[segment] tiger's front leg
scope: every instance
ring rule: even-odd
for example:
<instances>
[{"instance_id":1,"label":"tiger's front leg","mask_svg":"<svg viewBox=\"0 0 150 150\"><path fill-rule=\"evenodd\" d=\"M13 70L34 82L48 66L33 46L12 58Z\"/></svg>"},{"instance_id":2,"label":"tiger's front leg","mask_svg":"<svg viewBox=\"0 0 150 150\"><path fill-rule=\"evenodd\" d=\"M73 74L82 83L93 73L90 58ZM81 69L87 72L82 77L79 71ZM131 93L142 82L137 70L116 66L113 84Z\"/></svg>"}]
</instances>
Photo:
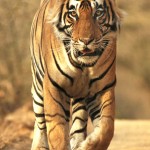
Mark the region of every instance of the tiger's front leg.
<instances>
[{"instance_id":1,"label":"tiger's front leg","mask_svg":"<svg viewBox=\"0 0 150 150\"><path fill-rule=\"evenodd\" d=\"M70 106L69 102L69 98L68 98L60 91L48 80L44 82L44 110L46 123L47 133L47 138L50 150L70 150L69 137L69 125L70 109L69 111Z\"/></svg>"},{"instance_id":2,"label":"tiger's front leg","mask_svg":"<svg viewBox=\"0 0 150 150\"><path fill-rule=\"evenodd\" d=\"M94 131L87 137L85 141L82 142L79 149L76 150L107 150L114 133L114 125L115 107L115 102L114 93L114 89L112 89L104 93L97 98L95 102L96 105L93 107L88 107L88 110L92 121L94 126ZM99 101L100 103L97 102Z\"/></svg>"},{"instance_id":3,"label":"tiger's front leg","mask_svg":"<svg viewBox=\"0 0 150 150\"><path fill-rule=\"evenodd\" d=\"M85 140L87 133L87 127L88 115L86 107L85 100L84 98L79 98L77 99L73 99L72 104L72 121L70 133L70 140L71 150L74 150L78 148L81 142Z\"/></svg>"},{"instance_id":4,"label":"tiger's front leg","mask_svg":"<svg viewBox=\"0 0 150 150\"><path fill-rule=\"evenodd\" d=\"M45 120L44 112L43 97L42 91L37 91L37 89L34 85L34 82L32 87L33 101L33 107L35 115L36 121L35 119L34 132L32 146L31 150L47 150L49 149L48 146L46 131L46 127Z\"/></svg>"}]
</instances>

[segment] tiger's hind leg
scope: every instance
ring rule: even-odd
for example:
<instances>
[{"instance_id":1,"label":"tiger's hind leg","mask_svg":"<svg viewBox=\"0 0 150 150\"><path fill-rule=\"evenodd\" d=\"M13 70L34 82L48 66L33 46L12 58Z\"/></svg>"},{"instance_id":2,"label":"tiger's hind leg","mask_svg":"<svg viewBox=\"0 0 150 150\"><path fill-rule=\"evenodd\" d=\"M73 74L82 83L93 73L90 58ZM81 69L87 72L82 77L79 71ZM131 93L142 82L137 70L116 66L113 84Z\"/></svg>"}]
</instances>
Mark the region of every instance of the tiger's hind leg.
<instances>
[{"instance_id":1,"label":"tiger's hind leg","mask_svg":"<svg viewBox=\"0 0 150 150\"><path fill-rule=\"evenodd\" d=\"M70 141L71 149L74 150L78 148L81 142L85 140L87 133L86 133L87 128L88 114L86 108L85 99L83 98L79 98L77 99L73 99L72 104L72 123L70 133Z\"/></svg>"},{"instance_id":2,"label":"tiger's hind leg","mask_svg":"<svg viewBox=\"0 0 150 150\"><path fill-rule=\"evenodd\" d=\"M49 149L47 140L46 127L44 112L43 97L39 90L38 92L35 86L33 86L32 88L33 100L34 98L33 103L33 107L36 119L35 122L34 128L34 132L32 146L31 150L47 150Z\"/></svg>"}]
</instances>

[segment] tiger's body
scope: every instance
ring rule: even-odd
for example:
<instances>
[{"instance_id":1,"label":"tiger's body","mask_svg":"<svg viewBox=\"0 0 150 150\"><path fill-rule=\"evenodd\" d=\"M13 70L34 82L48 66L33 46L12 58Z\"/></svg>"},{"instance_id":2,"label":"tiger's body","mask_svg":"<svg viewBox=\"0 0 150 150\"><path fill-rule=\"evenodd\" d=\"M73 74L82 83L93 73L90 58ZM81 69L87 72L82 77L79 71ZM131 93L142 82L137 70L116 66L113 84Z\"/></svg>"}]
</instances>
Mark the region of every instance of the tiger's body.
<instances>
[{"instance_id":1,"label":"tiger's body","mask_svg":"<svg viewBox=\"0 0 150 150\"><path fill-rule=\"evenodd\" d=\"M117 25L119 21L119 16L114 0L61 0L57 1L53 0L43 0L34 18L31 30L31 52L33 83L32 88L34 113L36 117L32 147L32 150L44 150L48 149L53 150L106 150L113 136L114 129L115 101L114 89L116 82L115 67L116 53ZM88 116L90 116L95 130L89 135L87 136L86 132ZM71 114L72 122L69 130L70 110L70 106L72 106Z\"/></svg>"}]
</instances>

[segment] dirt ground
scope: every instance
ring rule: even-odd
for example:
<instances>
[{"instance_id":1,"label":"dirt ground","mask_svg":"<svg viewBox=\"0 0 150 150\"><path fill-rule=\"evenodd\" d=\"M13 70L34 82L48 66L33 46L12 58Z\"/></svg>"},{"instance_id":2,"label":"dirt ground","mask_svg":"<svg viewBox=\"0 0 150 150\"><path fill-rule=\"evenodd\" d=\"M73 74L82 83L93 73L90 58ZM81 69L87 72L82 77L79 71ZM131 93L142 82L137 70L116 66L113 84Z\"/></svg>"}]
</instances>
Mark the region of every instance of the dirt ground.
<instances>
[{"instance_id":1,"label":"dirt ground","mask_svg":"<svg viewBox=\"0 0 150 150\"><path fill-rule=\"evenodd\" d=\"M30 150L32 139L33 132L34 116L32 112L32 107L29 103L23 107L20 108L14 112L6 116L4 120L2 122L1 120L0 129L0 150ZM108 150L149 150L150 148L150 121L142 120L116 120L115 125L115 134L113 139Z\"/></svg>"}]
</instances>

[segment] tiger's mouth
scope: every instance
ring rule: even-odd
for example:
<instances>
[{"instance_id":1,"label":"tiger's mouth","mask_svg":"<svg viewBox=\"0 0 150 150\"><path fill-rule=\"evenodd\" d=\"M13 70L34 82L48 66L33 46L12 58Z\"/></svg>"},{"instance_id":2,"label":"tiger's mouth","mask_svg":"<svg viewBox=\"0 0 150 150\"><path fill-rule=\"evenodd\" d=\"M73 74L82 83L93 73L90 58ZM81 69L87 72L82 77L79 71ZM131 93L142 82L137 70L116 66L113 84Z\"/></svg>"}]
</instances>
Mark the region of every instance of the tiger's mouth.
<instances>
[{"instance_id":1,"label":"tiger's mouth","mask_svg":"<svg viewBox=\"0 0 150 150\"><path fill-rule=\"evenodd\" d=\"M96 63L102 54L104 50L105 49L99 48L97 48L93 51L89 50L91 49L85 48L87 49L84 49L81 51L77 49L75 49L73 50L73 54L72 56L73 60L83 67L91 67L96 64Z\"/></svg>"},{"instance_id":2,"label":"tiger's mouth","mask_svg":"<svg viewBox=\"0 0 150 150\"><path fill-rule=\"evenodd\" d=\"M74 44L71 46L69 52L71 57L73 61L77 63L79 65L87 67L90 67L96 64L99 59L105 50L109 42L107 41L109 40L103 40L102 42L96 45L90 46L92 45L85 46L77 44L76 45Z\"/></svg>"},{"instance_id":3,"label":"tiger's mouth","mask_svg":"<svg viewBox=\"0 0 150 150\"><path fill-rule=\"evenodd\" d=\"M97 49L99 48L95 49L92 53L91 50L88 48L86 48L82 51L77 50L79 49L74 49L74 55L76 58L81 57L90 56L88 57L100 56L102 54L103 50L101 49Z\"/></svg>"}]
</instances>

